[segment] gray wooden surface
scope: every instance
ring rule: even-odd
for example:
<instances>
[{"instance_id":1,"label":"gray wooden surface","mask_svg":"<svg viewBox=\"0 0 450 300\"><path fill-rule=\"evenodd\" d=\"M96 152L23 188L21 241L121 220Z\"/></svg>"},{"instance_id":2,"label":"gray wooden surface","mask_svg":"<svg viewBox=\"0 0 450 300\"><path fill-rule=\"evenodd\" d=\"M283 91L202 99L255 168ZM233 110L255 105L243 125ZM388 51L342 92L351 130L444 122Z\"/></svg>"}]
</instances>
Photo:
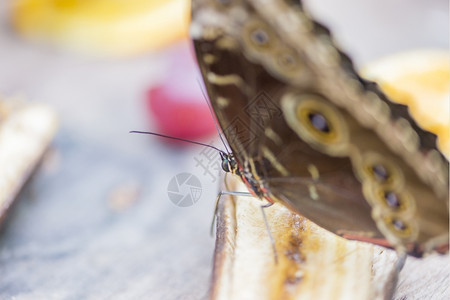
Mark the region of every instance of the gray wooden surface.
<instances>
[{"instance_id":1,"label":"gray wooden surface","mask_svg":"<svg viewBox=\"0 0 450 300\"><path fill-rule=\"evenodd\" d=\"M8 31L5 5L2 1L0 32L0 93L8 96L22 94L32 101L43 101L55 106L60 116L61 128L45 160L23 192L0 233L0 299L203 299L207 296L214 243L208 231L218 184L196 167L195 159L202 149L194 148L175 149L166 147L155 139L127 134L130 129L141 129L147 127L143 107L145 89L157 81L166 67L165 51L129 59L105 60L82 57L45 46L26 43ZM356 0L322 0L307 2L313 11L334 28L344 47L350 49L359 63L396 51L426 46L448 47L448 3L444 1L365 1L365 6ZM448 260L441 258L430 267L422 268L408 262L398 289L410 299L438 299L429 294L420 294L426 286L448 289L448 264ZM171 177L182 172L194 173L202 182L202 195L197 204L187 208L177 207L169 201L166 190Z\"/></svg>"}]
</instances>

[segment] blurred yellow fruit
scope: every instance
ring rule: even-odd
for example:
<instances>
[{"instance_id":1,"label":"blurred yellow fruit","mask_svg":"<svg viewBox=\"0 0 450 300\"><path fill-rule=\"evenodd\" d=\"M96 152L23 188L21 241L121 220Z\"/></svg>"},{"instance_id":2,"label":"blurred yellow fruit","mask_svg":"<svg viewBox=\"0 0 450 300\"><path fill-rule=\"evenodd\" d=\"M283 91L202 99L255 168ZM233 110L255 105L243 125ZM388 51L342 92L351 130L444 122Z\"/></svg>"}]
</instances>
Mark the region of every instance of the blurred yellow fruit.
<instances>
[{"instance_id":1,"label":"blurred yellow fruit","mask_svg":"<svg viewBox=\"0 0 450 300\"><path fill-rule=\"evenodd\" d=\"M450 154L450 58L449 51L439 50L417 50L415 51L395 54L371 63L363 71L364 76L369 79L377 82L386 94L394 101L407 105L411 113L421 127L438 135L438 145L440 149L448 158Z\"/></svg>"},{"instance_id":2,"label":"blurred yellow fruit","mask_svg":"<svg viewBox=\"0 0 450 300\"><path fill-rule=\"evenodd\" d=\"M187 36L190 16L190 0L15 0L12 7L12 24L17 31L28 38L47 41L86 53L102 56L114 56L135 54L159 48Z\"/></svg>"}]
</instances>

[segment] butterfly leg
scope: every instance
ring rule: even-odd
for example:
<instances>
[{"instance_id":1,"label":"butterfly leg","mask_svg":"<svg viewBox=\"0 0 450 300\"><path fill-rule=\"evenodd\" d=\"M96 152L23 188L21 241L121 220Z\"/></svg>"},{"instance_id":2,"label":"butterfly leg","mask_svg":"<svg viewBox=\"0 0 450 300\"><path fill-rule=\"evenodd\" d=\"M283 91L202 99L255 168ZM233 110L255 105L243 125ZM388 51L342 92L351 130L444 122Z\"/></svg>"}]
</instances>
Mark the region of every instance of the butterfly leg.
<instances>
[{"instance_id":1,"label":"butterfly leg","mask_svg":"<svg viewBox=\"0 0 450 300\"><path fill-rule=\"evenodd\" d=\"M383 297L387 300L394 299L394 297L396 290L398 282L399 276L400 271L402 270L404 265L407 258L407 254L406 251L398 250L397 251L398 258L395 267L391 272L389 276L388 281L385 288L385 297Z\"/></svg>"},{"instance_id":2,"label":"butterfly leg","mask_svg":"<svg viewBox=\"0 0 450 300\"><path fill-rule=\"evenodd\" d=\"M272 234L269 223L268 222L264 209L269 207L273 205L275 203L269 201L268 203L260 206L262 212L263 218L268 234L271 244L274 255L275 264L278 264L278 255L276 249L275 241Z\"/></svg>"},{"instance_id":3,"label":"butterfly leg","mask_svg":"<svg viewBox=\"0 0 450 300\"><path fill-rule=\"evenodd\" d=\"M215 205L213 217L210 228L210 235L213 236L214 229L216 218L217 218L218 208L219 201L223 194L224 195L243 196L253 196L251 193L247 192L242 192L224 191L220 191L217 196L215 203ZM229 191L230 189L228 185L228 181L226 179L226 177L228 173L225 173L225 179L224 177L225 186Z\"/></svg>"},{"instance_id":4,"label":"butterfly leg","mask_svg":"<svg viewBox=\"0 0 450 300\"><path fill-rule=\"evenodd\" d=\"M215 206L212 221L211 219L210 232L210 236L212 237L213 235L215 223L217 216L218 208L218 204L220 199L222 195L222 191L220 191L217 196L215 203Z\"/></svg>"},{"instance_id":5,"label":"butterfly leg","mask_svg":"<svg viewBox=\"0 0 450 300\"><path fill-rule=\"evenodd\" d=\"M213 217L211 224L210 231L211 237L213 234L215 222L217 216L218 210L218 206L220 198L224 195L241 196L247 196L254 197L251 193L247 192L226 191L225 191L220 191L218 194L218 195L215 202L215 207Z\"/></svg>"},{"instance_id":6,"label":"butterfly leg","mask_svg":"<svg viewBox=\"0 0 450 300\"><path fill-rule=\"evenodd\" d=\"M215 207L213 218L211 223L210 232L211 236L213 235L214 227L217 216L218 210L218 205L219 201L222 196L222 195L245 196L253 197L255 196L248 192L242 192L224 191L220 191L217 197ZM278 263L278 255L276 249L275 241L272 234L264 209L269 207L273 205L275 203L271 202L268 202L268 203L260 206L263 218L268 234L270 240L274 255L274 259L276 264Z\"/></svg>"}]
</instances>

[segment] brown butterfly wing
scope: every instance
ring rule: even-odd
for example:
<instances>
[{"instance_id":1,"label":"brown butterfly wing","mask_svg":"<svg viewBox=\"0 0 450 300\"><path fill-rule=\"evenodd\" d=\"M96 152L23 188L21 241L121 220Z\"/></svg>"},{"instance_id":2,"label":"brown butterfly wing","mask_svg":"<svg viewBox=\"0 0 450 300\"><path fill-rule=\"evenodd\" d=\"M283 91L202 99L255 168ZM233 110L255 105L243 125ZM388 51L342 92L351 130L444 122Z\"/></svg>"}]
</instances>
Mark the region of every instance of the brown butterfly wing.
<instances>
[{"instance_id":1,"label":"brown butterfly wing","mask_svg":"<svg viewBox=\"0 0 450 300\"><path fill-rule=\"evenodd\" d=\"M352 232L366 232L372 236L382 237L370 215L371 211L370 207L363 197L360 184L354 176L349 159L333 157L320 153L299 139L286 123L279 105L279 100L286 90L286 83L272 76L263 66L250 62L242 53L242 49L224 49L220 47L222 35L218 35L213 40L195 39L194 45L209 96L220 125L237 160L241 165L250 160L264 162L264 170L261 174L271 188L273 182L273 194L283 202L290 201L291 207L325 228L335 233ZM310 198L308 186L303 179L311 177L308 167L312 161L317 162L320 173L333 173L333 178L346 178L345 181L325 181L321 179L317 189L320 194L325 190L327 202L318 202ZM284 166L296 166L292 174L283 174L266 159L263 152L272 146L274 153L281 154ZM276 144L265 134L267 127L285 138L283 142ZM293 176L294 182L269 180L284 175ZM348 218L347 215L358 215L356 219ZM354 192L345 194L335 190Z\"/></svg>"},{"instance_id":2,"label":"brown butterfly wing","mask_svg":"<svg viewBox=\"0 0 450 300\"><path fill-rule=\"evenodd\" d=\"M371 84L364 81L354 72L351 61L334 47L327 30L307 17L298 5L281 1L266 1L266 6L258 5L258 1L205 1L194 2L192 31L197 57L213 107L226 137L238 162L266 184L272 196L288 205L330 231L358 237L365 240L381 237L380 231L396 248L406 248L417 255L448 244L448 163L436 148L436 136L419 128L404 106L392 103Z\"/></svg>"}]
</instances>

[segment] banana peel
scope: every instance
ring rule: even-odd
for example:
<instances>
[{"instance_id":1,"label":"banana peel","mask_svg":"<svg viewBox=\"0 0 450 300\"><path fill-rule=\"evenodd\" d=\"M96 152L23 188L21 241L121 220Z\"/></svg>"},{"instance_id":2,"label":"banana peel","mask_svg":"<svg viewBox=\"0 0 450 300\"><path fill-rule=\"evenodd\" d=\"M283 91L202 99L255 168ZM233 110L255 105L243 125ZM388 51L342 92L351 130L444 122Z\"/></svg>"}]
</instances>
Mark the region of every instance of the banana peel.
<instances>
[{"instance_id":1,"label":"banana peel","mask_svg":"<svg viewBox=\"0 0 450 300\"><path fill-rule=\"evenodd\" d=\"M17 195L24 184L41 159L44 153L55 134L58 126L56 114L51 108L44 104L34 103L27 103L13 99L9 100L4 100L0 99L0 207L0 224L5 218Z\"/></svg>"}]
</instances>

